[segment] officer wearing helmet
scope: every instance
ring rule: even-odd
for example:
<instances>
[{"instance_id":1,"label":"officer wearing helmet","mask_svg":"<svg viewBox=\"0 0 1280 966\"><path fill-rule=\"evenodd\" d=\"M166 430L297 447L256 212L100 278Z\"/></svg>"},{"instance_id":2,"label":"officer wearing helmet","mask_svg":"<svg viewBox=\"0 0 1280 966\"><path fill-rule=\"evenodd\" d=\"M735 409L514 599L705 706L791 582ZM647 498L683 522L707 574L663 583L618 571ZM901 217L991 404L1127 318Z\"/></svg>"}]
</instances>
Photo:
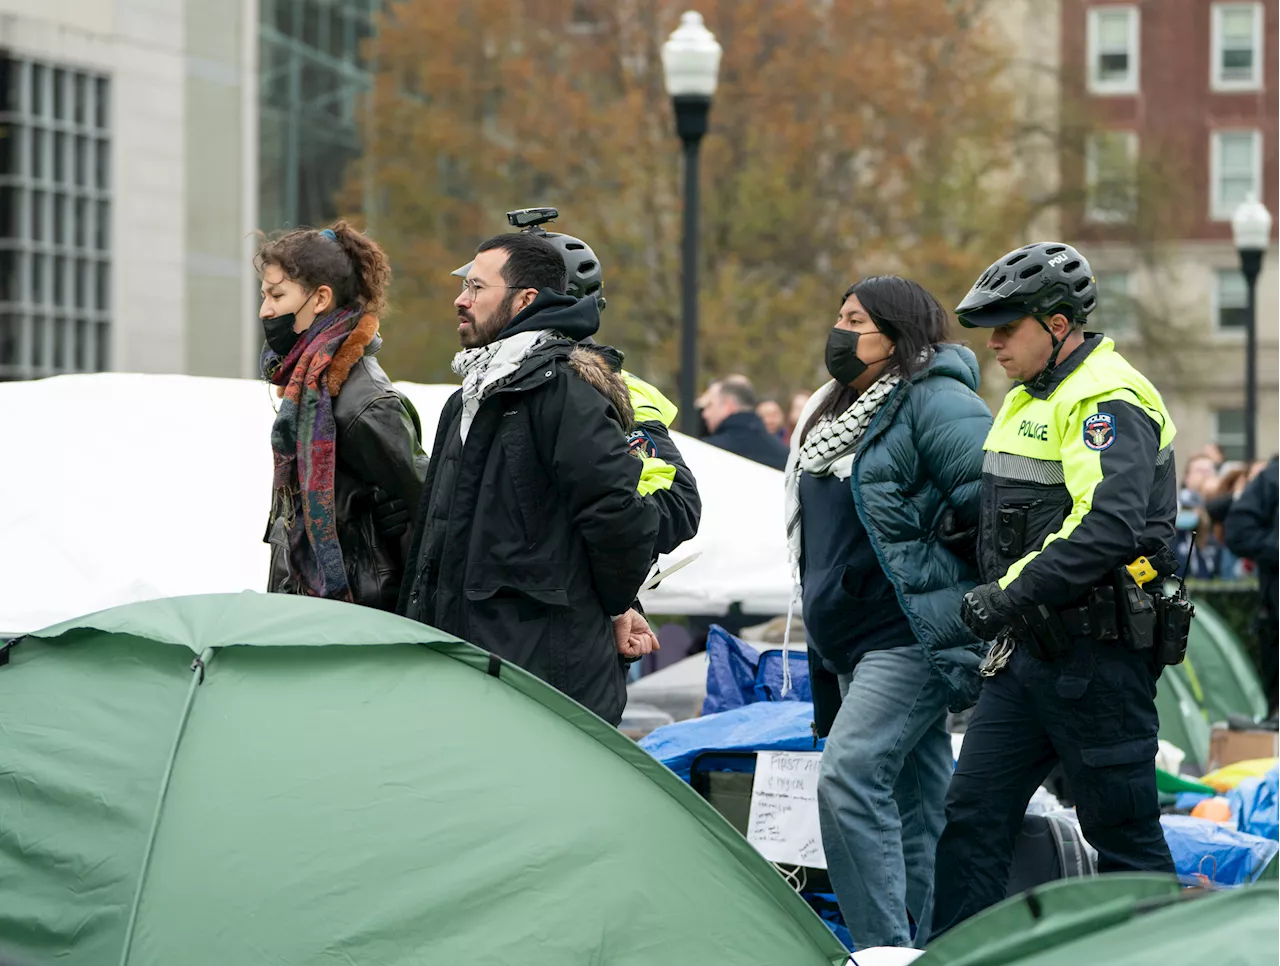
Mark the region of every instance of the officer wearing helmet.
<instances>
[{"instance_id":1,"label":"officer wearing helmet","mask_svg":"<svg viewBox=\"0 0 1280 966\"><path fill-rule=\"evenodd\" d=\"M624 353L611 346L599 344L589 337L581 343L582 347L598 354L625 382L634 416L627 437L630 452L644 463L637 492L658 509L659 521L654 554L668 554L697 534L702 507L696 481L669 433L679 410L661 391L622 368ZM571 235L547 231L541 226L559 215L555 208L529 208L506 213L510 225L541 237L557 248L565 262L567 279L566 294L578 299L594 297L601 312L606 307L602 271L596 254L584 241ZM623 657L631 661L657 648L656 640L637 611L630 646L619 636L619 649ZM450 274L466 279L473 263L469 262Z\"/></svg>"},{"instance_id":2,"label":"officer wearing helmet","mask_svg":"<svg viewBox=\"0 0 1280 966\"><path fill-rule=\"evenodd\" d=\"M1016 384L1006 397L986 441L978 550L981 584L965 596L961 616L980 639L995 642L982 669L987 679L967 729L946 805L947 823L937 850L934 936L1005 897L1015 839L1030 796L1059 761L1067 775L1084 835L1098 852L1098 871L1175 871L1159 822L1154 760L1157 749L1156 680L1163 665L1180 661L1178 623L1166 620L1179 607L1154 590L1177 568L1169 548L1175 536L1176 488L1172 422L1156 387L1122 357L1111 340L1083 329L1097 302L1097 288L1088 261L1071 246L1044 241L1009 252L983 273L955 311L963 326L988 330L988 346Z\"/></svg>"}]
</instances>

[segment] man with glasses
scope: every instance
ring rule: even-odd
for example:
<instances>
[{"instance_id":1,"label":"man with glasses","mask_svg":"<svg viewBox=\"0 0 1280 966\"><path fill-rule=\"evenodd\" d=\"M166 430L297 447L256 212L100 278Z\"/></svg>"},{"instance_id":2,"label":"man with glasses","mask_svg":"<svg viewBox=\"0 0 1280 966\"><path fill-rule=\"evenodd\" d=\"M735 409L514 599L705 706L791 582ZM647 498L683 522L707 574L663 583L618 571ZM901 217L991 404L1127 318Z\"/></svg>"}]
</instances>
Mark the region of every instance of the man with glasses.
<instances>
[{"instance_id":1,"label":"man with glasses","mask_svg":"<svg viewBox=\"0 0 1280 966\"><path fill-rule=\"evenodd\" d=\"M455 303L461 348L452 367L463 383L441 412L399 612L475 643L539 676L615 725L626 702L624 667L619 661L613 621L625 619L650 566L659 522L657 508L637 491L643 463L631 456L624 427L630 423L631 405L626 385L599 354L577 345L600 328L597 301L566 295L566 265L554 245L532 233L497 235L480 245Z\"/></svg>"}]
</instances>

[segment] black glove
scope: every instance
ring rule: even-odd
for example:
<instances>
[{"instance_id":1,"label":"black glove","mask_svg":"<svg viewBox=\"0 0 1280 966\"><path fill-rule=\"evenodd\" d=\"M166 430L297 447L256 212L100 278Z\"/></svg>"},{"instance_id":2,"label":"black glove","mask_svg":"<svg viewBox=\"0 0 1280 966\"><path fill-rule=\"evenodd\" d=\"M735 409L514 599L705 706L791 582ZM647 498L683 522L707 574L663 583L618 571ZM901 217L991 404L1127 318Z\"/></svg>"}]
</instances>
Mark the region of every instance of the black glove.
<instances>
[{"instance_id":1,"label":"black glove","mask_svg":"<svg viewBox=\"0 0 1280 966\"><path fill-rule=\"evenodd\" d=\"M409 528L411 517L407 503L403 500L393 497L381 488L375 487L372 492L373 504L372 513L375 527L382 536L389 538L397 538L403 535Z\"/></svg>"},{"instance_id":2,"label":"black glove","mask_svg":"<svg viewBox=\"0 0 1280 966\"><path fill-rule=\"evenodd\" d=\"M972 564L976 564L977 528L973 527L962 530L953 508L948 506L944 511L938 526L937 534L939 543L955 556Z\"/></svg>"},{"instance_id":3,"label":"black glove","mask_svg":"<svg viewBox=\"0 0 1280 966\"><path fill-rule=\"evenodd\" d=\"M961 618L980 640L987 641L993 640L999 632L1009 626L1017 614L1017 610L1006 593L997 582L990 582L976 587L965 595L961 608Z\"/></svg>"}]
</instances>

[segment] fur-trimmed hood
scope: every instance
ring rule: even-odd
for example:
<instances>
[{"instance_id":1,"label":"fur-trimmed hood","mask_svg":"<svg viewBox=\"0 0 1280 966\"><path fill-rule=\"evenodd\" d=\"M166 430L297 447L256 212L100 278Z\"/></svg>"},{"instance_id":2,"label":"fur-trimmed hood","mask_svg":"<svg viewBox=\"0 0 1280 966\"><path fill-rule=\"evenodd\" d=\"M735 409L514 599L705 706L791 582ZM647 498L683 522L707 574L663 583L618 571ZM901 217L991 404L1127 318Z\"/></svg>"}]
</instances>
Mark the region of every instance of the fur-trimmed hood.
<instances>
[{"instance_id":1,"label":"fur-trimmed hood","mask_svg":"<svg viewBox=\"0 0 1280 966\"><path fill-rule=\"evenodd\" d=\"M612 403L622 420L624 431L628 431L634 427L635 418L629 391L623 378L614 369L605 353L585 346L577 346L570 353L569 364L574 372Z\"/></svg>"},{"instance_id":2,"label":"fur-trimmed hood","mask_svg":"<svg viewBox=\"0 0 1280 966\"><path fill-rule=\"evenodd\" d=\"M327 387L331 396L338 396L353 367L366 353L367 349L377 340L380 344L379 333L379 320L373 315L365 314L335 354L326 374Z\"/></svg>"}]
</instances>

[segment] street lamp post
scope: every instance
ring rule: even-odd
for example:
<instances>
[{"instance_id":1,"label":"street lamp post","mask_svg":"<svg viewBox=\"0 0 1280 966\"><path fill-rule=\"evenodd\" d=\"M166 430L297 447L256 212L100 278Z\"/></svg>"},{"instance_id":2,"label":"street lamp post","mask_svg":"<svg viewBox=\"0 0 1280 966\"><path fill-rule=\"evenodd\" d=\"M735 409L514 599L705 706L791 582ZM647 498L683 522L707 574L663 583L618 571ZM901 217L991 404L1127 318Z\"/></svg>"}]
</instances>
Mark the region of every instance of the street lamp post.
<instances>
[{"instance_id":1,"label":"street lamp post","mask_svg":"<svg viewBox=\"0 0 1280 966\"><path fill-rule=\"evenodd\" d=\"M1251 194L1237 208L1232 218L1233 239L1240 256L1241 266L1247 285L1247 310L1245 394L1246 460L1252 462L1256 457L1257 397L1257 317L1256 284L1266 250L1270 242L1272 218L1266 207Z\"/></svg>"},{"instance_id":2,"label":"street lamp post","mask_svg":"<svg viewBox=\"0 0 1280 966\"><path fill-rule=\"evenodd\" d=\"M699 187L698 166L700 141L706 132L709 108L717 83L721 49L698 12L688 11L681 16L681 23L663 46L662 55L665 85L674 107L677 132L684 145L684 176L682 282L682 326L680 392L681 424L686 433L692 433L697 422L694 406L697 377L697 262Z\"/></svg>"}]
</instances>

